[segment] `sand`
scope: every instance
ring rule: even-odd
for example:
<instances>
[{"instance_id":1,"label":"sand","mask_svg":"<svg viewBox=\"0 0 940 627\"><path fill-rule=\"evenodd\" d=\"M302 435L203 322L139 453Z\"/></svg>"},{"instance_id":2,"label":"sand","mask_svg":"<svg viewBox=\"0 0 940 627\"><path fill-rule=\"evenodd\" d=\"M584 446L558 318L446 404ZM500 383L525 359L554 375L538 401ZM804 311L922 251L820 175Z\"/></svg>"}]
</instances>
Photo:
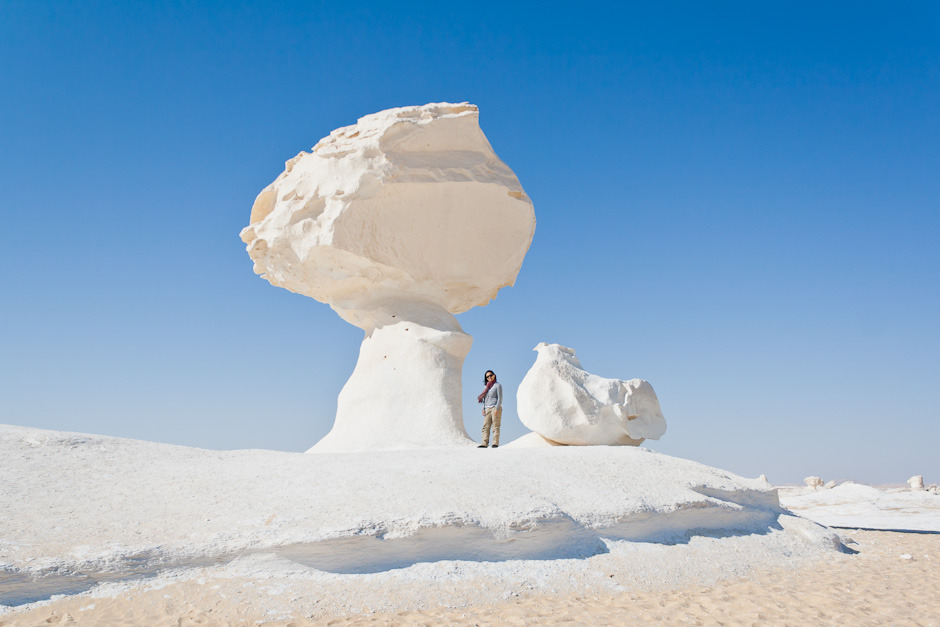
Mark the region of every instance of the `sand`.
<instances>
[{"instance_id":1,"label":"sand","mask_svg":"<svg viewBox=\"0 0 940 627\"><path fill-rule=\"evenodd\" d=\"M37 604L26 611L0 615L1 626L64 624L91 625L219 625L261 624L276 626L317 624L338 625L386 624L419 625L553 624L563 622L583 624L772 625L940 625L940 534L844 530L857 554L829 553L820 560L788 567L754 571L747 576L721 579L706 585L693 582L678 586L650 586L646 589L612 593L587 591L552 595L515 592L518 596L492 604L482 590L478 602L458 607L412 607L390 612L327 614L271 618L265 615L266 599L276 596L277 590L253 587L245 580L212 578L174 583L152 590L143 585L121 590L112 598L85 594Z\"/></svg>"}]
</instances>

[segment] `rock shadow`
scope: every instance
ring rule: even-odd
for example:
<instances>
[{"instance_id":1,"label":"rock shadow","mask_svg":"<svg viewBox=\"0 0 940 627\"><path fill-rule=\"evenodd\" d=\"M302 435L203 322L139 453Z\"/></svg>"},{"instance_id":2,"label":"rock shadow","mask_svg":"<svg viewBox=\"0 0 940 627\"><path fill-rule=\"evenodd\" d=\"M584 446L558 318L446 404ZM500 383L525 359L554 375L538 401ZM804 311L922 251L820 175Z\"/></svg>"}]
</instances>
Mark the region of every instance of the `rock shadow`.
<instances>
[{"instance_id":1,"label":"rock shadow","mask_svg":"<svg viewBox=\"0 0 940 627\"><path fill-rule=\"evenodd\" d=\"M422 562L455 561L495 562L514 560L548 560L585 558L608 552L606 545L596 532L586 528L567 516L558 516L535 521L525 529L505 530L491 530L473 524L423 528L408 537L392 538L374 535L354 535L316 542L278 547L270 551L281 557L319 570L340 574L367 574L408 567Z\"/></svg>"}]
</instances>

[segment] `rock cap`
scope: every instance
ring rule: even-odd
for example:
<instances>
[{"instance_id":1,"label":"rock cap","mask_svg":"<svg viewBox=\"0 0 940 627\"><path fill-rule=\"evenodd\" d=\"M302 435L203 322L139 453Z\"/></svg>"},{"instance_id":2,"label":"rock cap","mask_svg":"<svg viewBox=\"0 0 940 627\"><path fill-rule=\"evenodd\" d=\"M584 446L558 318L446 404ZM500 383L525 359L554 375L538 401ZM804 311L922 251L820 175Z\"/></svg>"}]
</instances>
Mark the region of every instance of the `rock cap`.
<instances>
[{"instance_id":1,"label":"rock cap","mask_svg":"<svg viewBox=\"0 0 940 627\"><path fill-rule=\"evenodd\" d=\"M433 303L455 314L488 303L502 287L513 285L536 228L533 206L514 173L496 155L480 127L478 107L468 103L433 103L425 105L396 108L361 117L356 124L338 129L286 163L284 172L258 195L251 212L250 225L241 232L256 273L276 285L343 309L357 309L359 303L381 293L384 299L400 297Z\"/></svg>"}]
</instances>

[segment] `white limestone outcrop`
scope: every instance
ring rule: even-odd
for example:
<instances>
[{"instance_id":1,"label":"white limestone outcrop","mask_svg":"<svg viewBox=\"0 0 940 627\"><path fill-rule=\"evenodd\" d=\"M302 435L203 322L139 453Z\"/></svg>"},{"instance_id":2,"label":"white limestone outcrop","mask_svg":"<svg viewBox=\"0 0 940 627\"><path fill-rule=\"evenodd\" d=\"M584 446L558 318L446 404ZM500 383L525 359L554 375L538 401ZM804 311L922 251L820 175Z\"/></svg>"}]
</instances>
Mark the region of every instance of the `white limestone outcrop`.
<instances>
[{"instance_id":1,"label":"white limestone outcrop","mask_svg":"<svg viewBox=\"0 0 940 627\"><path fill-rule=\"evenodd\" d=\"M481 452L472 447L314 455L267 450L216 451L102 436L0 425L0 565L0 602L30 594L29 603L58 593L75 594L104 581L160 576L204 578L207 565L219 566L237 560L278 588L290 579L341 573L333 589L361 601L360 591L377 588L377 577L403 591L435 580L448 587L466 580L471 588L462 599L477 597L482 576L492 586L494 575L517 582L556 582L599 573L587 589L609 588L608 573L623 573L624 580L661 563L671 571L686 571L703 556L696 544L709 544L740 573L741 557L775 556L780 564L828 553L840 546L834 533L782 510L775 487L706 465L633 447L567 447ZM657 543L674 558L647 550ZM100 587L91 596L109 593Z\"/></svg>"},{"instance_id":2,"label":"white limestone outcrop","mask_svg":"<svg viewBox=\"0 0 940 627\"><path fill-rule=\"evenodd\" d=\"M909 486L912 491L923 491L926 489L924 484L923 475L916 475L909 478L907 482Z\"/></svg>"},{"instance_id":3,"label":"white limestone outcrop","mask_svg":"<svg viewBox=\"0 0 940 627\"><path fill-rule=\"evenodd\" d=\"M805 487L779 487L780 502L783 506L800 516L824 525L844 527L892 530L902 529L940 532L940 499L929 492L890 488L883 489L847 481L831 489L824 490Z\"/></svg>"},{"instance_id":4,"label":"white limestone outcrop","mask_svg":"<svg viewBox=\"0 0 940 627\"><path fill-rule=\"evenodd\" d=\"M655 393L649 383L640 379L624 380L602 378L584 371L573 349L543 342L534 348L538 353L535 363L522 380L517 393L517 412L523 424L544 438L561 444L578 445L638 445L648 438L657 440L666 431L666 422Z\"/></svg>"},{"instance_id":5,"label":"white limestone outcrop","mask_svg":"<svg viewBox=\"0 0 940 627\"><path fill-rule=\"evenodd\" d=\"M339 396L336 419L332 431L310 451L332 452L472 443L463 427L460 372L472 341L452 315L489 302L502 287L513 285L536 228L533 206L513 172L496 155L479 126L476 105L439 103L387 110L360 118L355 125L341 128L286 163L286 170L259 194L252 209L250 223L241 233L256 272L272 284L329 304L340 317L366 331L356 368Z\"/></svg>"},{"instance_id":6,"label":"white limestone outcrop","mask_svg":"<svg viewBox=\"0 0 940 627\"><path fill-rule=\"evenodd\" d=\"M817 491L821 485L822 487L824 484L823 480L817 476L809 476L804 479L804 483L809 487Z\"/></svg>"}]
</instances>

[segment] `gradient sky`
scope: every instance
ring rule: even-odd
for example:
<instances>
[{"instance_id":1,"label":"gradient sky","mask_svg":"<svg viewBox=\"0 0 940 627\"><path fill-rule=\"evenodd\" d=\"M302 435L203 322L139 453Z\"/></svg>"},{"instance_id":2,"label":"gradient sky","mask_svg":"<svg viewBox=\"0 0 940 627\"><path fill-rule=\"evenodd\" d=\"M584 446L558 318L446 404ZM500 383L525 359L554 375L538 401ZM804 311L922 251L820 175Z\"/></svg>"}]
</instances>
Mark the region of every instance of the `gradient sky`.
<instances>
[{"instance_id":1,"label":"gradient sky","mask_svg":"<svg viewBox=\"0 0 940 627\"><path fill-rule=\"evenodd\" d=\"M0 170L6 268L0 293L0 422L222 449L257 448L304 451L330 430L340 389L355 365L361 333L319 302L276 288L258 278L238 236L257 193L283 170L284 161L362 115L392 107L443 101L476 103L483 129L497 153L515 171L535 205L538 228L516 284L489 305L457 316L475 343L463 370L467 433L478 439L481 372L494 368L507 391L503 442L526 432L515 414L515 389L536 356L531 350L541 340L574 347L586 370L606 377L648 379L657 391L669 427L649 448L783 484L808 476L896 484L915 474L940 483L940 4L935 2L455 3L0 1Z\"/></svg>"}]
</instances>

